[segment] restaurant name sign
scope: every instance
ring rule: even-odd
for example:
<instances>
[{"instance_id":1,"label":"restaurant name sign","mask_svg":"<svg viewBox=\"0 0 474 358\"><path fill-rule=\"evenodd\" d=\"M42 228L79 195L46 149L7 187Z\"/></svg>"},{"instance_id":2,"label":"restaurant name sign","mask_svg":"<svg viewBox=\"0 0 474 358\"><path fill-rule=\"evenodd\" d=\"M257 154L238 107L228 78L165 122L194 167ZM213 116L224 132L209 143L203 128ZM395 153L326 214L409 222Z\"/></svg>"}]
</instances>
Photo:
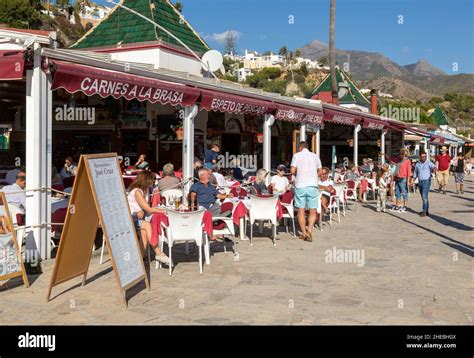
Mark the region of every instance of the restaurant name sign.
<instances>
[{"instance_id":1,"label":"restaurant name sign","mask_svg":"<svg viewBox=\"0 0 474 358\"><path fill-rule=\"evenodd\" d=\"M211 110L216 111L244 114L262 115L266 113L269 107L259 105L251 104L216 98L213 98L210 107Z\"/></svg>"},{"instance_id":2,"label":"restaurant name sign","mask_svg":"<svg viewBox=\"0 0 474 358\"><path fill-rule=\"evenodd\" d=\"M140 101L148 101L152 103L170 104L174 106L180 105L185 106L193 105L197 100L201 92L194 88L183 85L119 72L100 69L82 65L59 61L55 61L55 68L52 86L52 90L62 88L71 94L80 91L89 96L98 95L104 98L111 96L117 99L123 97L129 100L136 99Z\"/></svg>"},{"instance_id":3,"label":"restaurant name sign","mask_svg":"<svg viewBox=\"0 0 474 358\"><path fill-rule=\"evenodd\" d=\"M280 120L294 122L308 122L314 124L320 125L323 121L323 116L321 112L321 114L309 112L301 111L296 111L292 109L281 109L281 108L276 111L275 118L276 120Z\"/></svg>"},{"instance_id":4,"label":"restaurant name sign","mask_svg":"<svg viewBox=\"0 0 474 358\"><path fill-rule=\"evenodd\" d=\"M272 112L275 108L272 102L268 102L256 99L228 94L219 92L203 91L201 102L201 109L205 109L208 111L217 111L237 114L260 115L266 114Z\"/></svg>"},{"instance_id":5,"label":"restaurant name sign","mask_svg":"<svg viewBox=\"0 0 474 358\"><path fill-rule=\"evenodd\" d=\"M168 103L174 105L178 105L182 103L184 98L184 93L172 90L168 90L160 88L156 88L140 85L134 85L126 83L94 78L86 77L81 81L80 90L89 95L98 94L102 97L113 96L122 96L128 99L135 98L141 101L147 100L153 102Z\"/></svg>"},{"instance_id":6,"label":"restaurant name sign","mask_svg":"<svg viewBox=\"0 0 474 358\"><path fill-rule=\"evenodd\" d=\"M374 121L370 121L364 120L364 123L363 127L367 129L376 130L381 130L385 129L386 125L383 123Z\"/></svg>"}]
</instances>

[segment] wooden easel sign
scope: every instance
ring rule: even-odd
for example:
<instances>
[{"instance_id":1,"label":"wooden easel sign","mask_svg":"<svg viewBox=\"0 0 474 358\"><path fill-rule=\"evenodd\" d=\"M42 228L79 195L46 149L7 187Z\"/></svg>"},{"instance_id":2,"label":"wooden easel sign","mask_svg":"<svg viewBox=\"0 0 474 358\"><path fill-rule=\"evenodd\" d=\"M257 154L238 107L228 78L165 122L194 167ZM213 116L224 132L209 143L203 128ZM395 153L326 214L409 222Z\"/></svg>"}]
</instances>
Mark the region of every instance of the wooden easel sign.
<instances>
[{"instance_id":1,"label":"wooden easel sign","mask_svg":"<svg viewBox=\"0 0 474 358\"><path fill-rule=\"evenodd\" d=\"M23 282L26 287L29 287L29 282L22 259L21 252L21 247L17 244L15 229L14 231L7 202L6 200L5 193L0 192L0 281L8 280L15 277L22 276Z\"/></svg>"},{"instance_id":2,"label":"wooden easel sign","mask_svg":"<svg viewBox=\"0 0 474 358\"><path fill-rule=\"evenodd\" d=\"M77 277L83 276L83 285L85 285L97 229L100 222L110 255L114 273L121 291L123 302L127 308L126 291L144 280L149 289L148 279L146 274L134 225L132 219L116 154L109 154L82 155L80 159L57 254L56 260L46 300L50 300L52 287Z\"/></svg>"}]
</instances>

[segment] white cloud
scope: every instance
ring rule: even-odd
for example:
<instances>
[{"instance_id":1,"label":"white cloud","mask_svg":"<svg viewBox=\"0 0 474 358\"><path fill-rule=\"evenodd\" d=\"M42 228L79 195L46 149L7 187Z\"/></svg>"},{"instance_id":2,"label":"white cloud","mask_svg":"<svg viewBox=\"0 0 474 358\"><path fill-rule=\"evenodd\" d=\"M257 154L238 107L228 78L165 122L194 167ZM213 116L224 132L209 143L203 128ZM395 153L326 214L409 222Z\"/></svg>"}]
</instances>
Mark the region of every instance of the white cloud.
<instances>
[{"instance_id":1,"label":"white cloud","mask_svg":"<svg viewBox=\"0 0 474 358\"><path fill-rule=\"evenodd\" d=\"M225 31L221 33L214 33L211 35L204 35L204 39L207 40L213 41L220 44L224 44L228 33L231 33L234 37L237 42L239 40L242 33L236 30L227 30Z\"/></svg>"}]
</instances>

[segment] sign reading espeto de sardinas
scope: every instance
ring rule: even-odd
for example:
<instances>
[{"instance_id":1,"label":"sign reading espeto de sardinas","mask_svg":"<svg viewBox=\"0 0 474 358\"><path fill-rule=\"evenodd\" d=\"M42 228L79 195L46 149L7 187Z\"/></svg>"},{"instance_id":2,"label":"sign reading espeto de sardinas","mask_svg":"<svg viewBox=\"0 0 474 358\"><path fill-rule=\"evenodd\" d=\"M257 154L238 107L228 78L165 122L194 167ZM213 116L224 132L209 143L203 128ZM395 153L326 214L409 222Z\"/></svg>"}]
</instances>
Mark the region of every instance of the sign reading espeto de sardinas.
<instances>
[{"instance_id":1,"label":"sign reading espeto de sardinas","mask_svg":"<svg viewBox=\"0 0 474 358\"><path fill-rule=\"evenodd\" d=\"M217 111L238 114L259 115L263 115L272 112L276 107L273 103L247 97L233 95L225 93L208 91L202 91L201 109L205 109L208 111Z\"/></svg>"},{"instance_id":2,"label":"sign reading espeto de sardinas","mask_svg":"<svg viewBox=\"0 0 474 358\"><path fill-rule=\"evenodd\" d=\"M194 104L197 100L200 94L199 90L183 85L146 78L139 76L113 71L104 70L82 65L74 64L61 61L55 61L55 69L52 85L52 90L62 88L71 93L81 91L89 96L97 94L103 98L111 96L117 99L123 97L129 100L134 99L156 103L187 106Z\"/></svg>"}]
</instances>

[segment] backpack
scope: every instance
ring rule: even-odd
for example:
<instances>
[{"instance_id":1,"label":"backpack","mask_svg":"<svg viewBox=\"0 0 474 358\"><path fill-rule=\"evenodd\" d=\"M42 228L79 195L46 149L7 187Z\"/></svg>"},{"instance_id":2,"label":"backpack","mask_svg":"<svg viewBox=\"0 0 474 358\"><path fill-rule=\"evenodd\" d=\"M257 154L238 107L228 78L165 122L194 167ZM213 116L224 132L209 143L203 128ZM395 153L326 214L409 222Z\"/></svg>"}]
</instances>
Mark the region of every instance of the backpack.
<instances>
[{"instance_id":1,"label":"backpack","mask_svg":"<svg viewBox=\"0 0 474 358\"><path fill-rule=\"evenodd\" d=\"M399 177L400 170L402 165L406 160L402 160L404 161L399 161L396 165L395 167L394 174L395 177Z\"/></svg>"}]
</instances>

